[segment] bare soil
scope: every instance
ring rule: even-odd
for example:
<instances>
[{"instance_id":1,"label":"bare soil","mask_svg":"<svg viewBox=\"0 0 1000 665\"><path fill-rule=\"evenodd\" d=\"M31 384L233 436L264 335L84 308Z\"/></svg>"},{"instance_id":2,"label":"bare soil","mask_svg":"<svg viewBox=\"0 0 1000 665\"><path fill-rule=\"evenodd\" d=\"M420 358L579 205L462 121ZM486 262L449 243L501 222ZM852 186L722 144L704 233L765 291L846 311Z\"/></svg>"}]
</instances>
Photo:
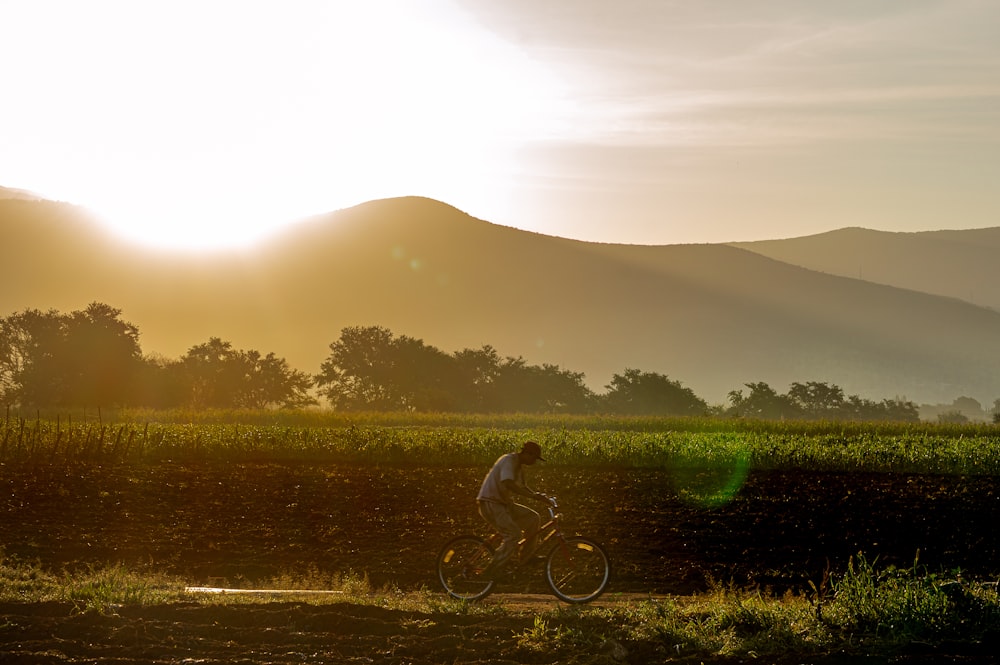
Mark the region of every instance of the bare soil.
<instances>
[{"instance_id":1,"label":"bare soil","mask_svg":"<svg viewBox=\"0 0 1000 665\"><path fill-rule=\"evenodd\" d=\"M434 560L442 544L456 532L485 532L473 502L484 469L326 466L263 464L163 464L145 467L0 466L0 541L7 556L37 562L50 569L115 563L182 576L193 585L253 586L283 573L348 572L367 575L373 585L435 590ZM713 581L783 591L818 583L826 569L838 573L860 552L879 565L913 566L915 560L932 571L962 570L967 578L996 579L1000 568L1000 479L992 477L784 472L752 473L729 502L713 507L683 500L673 475L660 470L545 468L532 469L533 486L560 497L566 531L586 534L605 544L615 568L608 594L689 594L706 588ZM275 602L245 606L206 606L193 603L151 607L124 607L111 615L80 614L61 604L8 604L0 607L0 658L3 662L66 663L171 662L326 662L447 663L559 662L558 651L536 652L519 645L515 637L534 626L531 607L495 616L414 613L369 606ZM652 644L608 645L595 649L594 662L652 662L678 658ZM897 654L896 662L941 662L945 653ZM509 592L545 594L541 574ZM839 662L834 656L807 662ZM975 663L976 653L961 656Z\"/></svg>"}]
</instances>

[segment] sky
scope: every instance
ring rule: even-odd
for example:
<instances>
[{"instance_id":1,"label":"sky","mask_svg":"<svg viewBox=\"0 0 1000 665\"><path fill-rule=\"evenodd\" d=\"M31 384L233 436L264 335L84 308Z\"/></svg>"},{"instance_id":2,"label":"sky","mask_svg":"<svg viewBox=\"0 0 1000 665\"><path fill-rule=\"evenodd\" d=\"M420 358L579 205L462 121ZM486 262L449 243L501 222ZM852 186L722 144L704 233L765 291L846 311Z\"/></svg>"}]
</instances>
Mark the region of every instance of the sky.
<instances>
[{"instance_id":1,"label":"sky","mask_svg":"<svg viewBox=\"0 0 1000 665\"><path fill-rule=\"evenodd\" d=\"M0 184L88 206L124 238L164 247L211 248L256 243L301 218L391 196L427 195L493 223L587 241L644 244L710 243L806 236L852 225L895 232L1000 226L1000 4L991 0L839 0L835 2L700 0L349 0L170 0L0 0Z\"/></svg>"}]
</instances>

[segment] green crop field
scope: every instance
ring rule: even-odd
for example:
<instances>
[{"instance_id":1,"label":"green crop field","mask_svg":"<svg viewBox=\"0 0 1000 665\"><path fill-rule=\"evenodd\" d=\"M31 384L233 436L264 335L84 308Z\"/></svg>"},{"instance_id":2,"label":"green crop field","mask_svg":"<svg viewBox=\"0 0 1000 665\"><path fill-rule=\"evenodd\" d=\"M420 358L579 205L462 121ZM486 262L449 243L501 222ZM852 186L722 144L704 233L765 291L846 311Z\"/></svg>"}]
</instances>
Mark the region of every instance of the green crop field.
<instances>
[{"instance_id":1,"label":"green crop field","mask_svg":"<svg viewBox=\"0 0 1000 665\"><path fill-rule=\"evenodd\" d=\"M773 422L684 419L510 416L506 417L391 414L335 414L327 412L139 412L119 412L110 417L55 415L27 417L10 413L0 423L0 460L10 462L91 461L105 463L137 463L163 460L298 461L421 465L486 464L528 439L538 440L552 464L567 466L661 468L693 462L710 465L735 464L757 470L800 469L810 471L879 471L903 473L1000 474L1000 425L978 425Z\"/></svg>"}]
</instances>

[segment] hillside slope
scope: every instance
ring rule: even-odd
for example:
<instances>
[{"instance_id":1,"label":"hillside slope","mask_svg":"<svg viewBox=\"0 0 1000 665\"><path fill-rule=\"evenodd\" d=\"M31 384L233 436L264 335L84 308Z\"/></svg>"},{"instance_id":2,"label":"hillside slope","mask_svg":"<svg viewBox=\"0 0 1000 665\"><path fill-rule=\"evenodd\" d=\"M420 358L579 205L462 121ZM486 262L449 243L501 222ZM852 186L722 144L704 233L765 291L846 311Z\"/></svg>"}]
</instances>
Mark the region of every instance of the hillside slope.
<instances>
[{"instance_id":1,"label":"hillside slope","mask_svg":"<svg viewBox=\"0 0 1000 665\"><path fill-rule=\"evenodd\" d=\"M0 199L40 200L44 198L26 190L2 187L0 187Z\"/></svg>"},{"instance_id":2,"label":"hillside slope","mask_svg":"<svg viewBox=\"0 0 1000 665\"><path fill-rule=\"evenodd\" d=\"M1000 227L966 230L948 230L913 233L898 233L849 228L806 237L731 244L781 261L814 270L933 294L958 298L977 305L1000 311L1000 292L995 287L1000 281Z\"/></svg>"},{"instance_id":3,"label":"hillside slope","mask_svg":"<svg viewBox=\"0 0 1000 665\"><path fill-rule=\"evenodd\" d=\"M999 313L955 300L807 270L726 245L629 246L587 243L540 235L480 221L440 202L415 197L377 201L306 220L253 251L189 256L146 251L116 243L98 230L79 208L46 202L0 201L6 259L0 266L0 315L31 307L71 311L97 300L117 307L141 330L143 351L174 357L215 335L239 347L277 353L299 369L314 373L345 325L381 325L449 352L491 344L501 353L585 373L590 386L601 392L613 374L629 367L665 373L714 404L748 381L764 381L783 392L792 381L831 381L851 393L873 398L903 396L918 402L948 402L963 394L989 404L1000 394Z\"/></svg>"}]
</instances>

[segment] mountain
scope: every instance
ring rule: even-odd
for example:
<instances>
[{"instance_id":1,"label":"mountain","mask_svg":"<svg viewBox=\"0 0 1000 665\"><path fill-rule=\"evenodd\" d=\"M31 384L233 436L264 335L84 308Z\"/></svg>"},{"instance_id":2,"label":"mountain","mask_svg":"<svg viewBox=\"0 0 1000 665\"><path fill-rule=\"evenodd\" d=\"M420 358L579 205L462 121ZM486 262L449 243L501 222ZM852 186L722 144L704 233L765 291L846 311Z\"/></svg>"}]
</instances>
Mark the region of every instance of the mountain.
<instances>
[{"instance_id":1,"label":"mountain","mask_svg":"<svg viewBox=\"0 0 1000 665\"><path fill-rule=\"evenodd\" d=\"M961 299L974 304L1000 311L1000 292L995 286L1000 283L1000 227L968 230L901 233L876 231L859 228L847 228L821 234L797 238L731 244L787 263L831 274Z\"/></svg>"},{"instance_id":2,"label":"mountain","mask_svg":"<svg viewBox=\"0 0 1000 665\"><path fill-rule=\"evenodd\" d=\"M0 199L40 200L43 200L44 197L37 195L32 192L25 190L10 188L0 187Z\"/></svg>"},{"instance_id":3,"label":"mountain","mask_svg":"<svg viewBox=\"0 0 1000 665\"><path fill-rule=\"evenodd\" d=\"M417 197L375 201L305 220L263 245L237 252L191 255L144 250L115 241L81 208L44 201L0 200L4 260L0 265L0 316L30 308L74 311L96 300L116 307L140 329L143 351L175 358L214 335L240 348L277 353L298 369L314 374L345 326L380 325L448 352L491 344L500 353L585 373L588 384L600 393L613 375L630 367L667 374L712 403L724 403L727 392L761 380L783 393L793 381L829 381L851 393L874 399L899 396L918 402L939 403L967 395L989 404L1000 394L1000 313L959 300L810 270L729 245L636 246L580 242L491 224L436 201Z\"/></svg>"}]
</instances>

